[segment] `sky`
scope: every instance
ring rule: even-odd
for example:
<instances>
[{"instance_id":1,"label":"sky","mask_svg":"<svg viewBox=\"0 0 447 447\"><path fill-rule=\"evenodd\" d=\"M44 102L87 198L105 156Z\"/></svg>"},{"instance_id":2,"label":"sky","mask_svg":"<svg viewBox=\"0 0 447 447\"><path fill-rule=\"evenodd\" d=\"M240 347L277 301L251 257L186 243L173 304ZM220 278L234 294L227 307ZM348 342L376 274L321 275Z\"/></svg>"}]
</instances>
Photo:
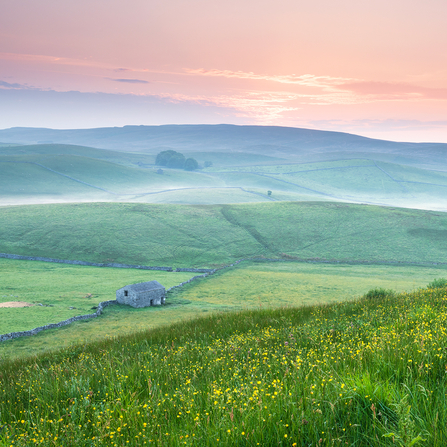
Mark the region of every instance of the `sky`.
<instances>
[{"instance_id":1,"label":"sky","mask_svg":"<svg viewBox=\"0 0 447 447\"><path fill-rule=\"evenodd\" d=\"M14 127L87 128L130 125L189 124L216 124L220 123L287 126L340 131L397 141L424 141L447 142L447 0L187 0L0 0L0 129Z\"/></svg>"}]
</instances>

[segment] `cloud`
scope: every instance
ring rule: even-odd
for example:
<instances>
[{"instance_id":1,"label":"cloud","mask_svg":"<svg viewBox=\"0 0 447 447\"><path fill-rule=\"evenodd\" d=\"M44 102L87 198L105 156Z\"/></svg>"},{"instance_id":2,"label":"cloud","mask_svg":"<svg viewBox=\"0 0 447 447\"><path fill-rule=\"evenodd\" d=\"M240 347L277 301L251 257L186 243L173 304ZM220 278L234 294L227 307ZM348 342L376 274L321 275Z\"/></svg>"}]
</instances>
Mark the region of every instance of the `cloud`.
<instances>
[{"instance_id":1,"label":"cloud","mask_svg":"<svg viewBox=\"0 0 447 447\"><path fill-rule=\"evenodd\" d=\"M5 81L0 81L0 88L9 89L29 89L29 87L22 84L14 83L9 83Z\"/></svg>"},{"instance_id":2,"label":"cloud","mask_svg":"<svg viewBox=\"0 0 447 447\"><path fill-rule=\"evenodd\" d=\"M142 84L149 84L150 82L145 80L135 79L122 79L106 78L111 80L113 80L112 81L125 83Z\"/></svg>"},{"instance_id":3,"label":"cloud","mask_svg":"<svg viewBox=\"0 0 447 447\"><path fill-rule=\"evenodd\" d=\"M437 88L430 88L404 83L394 82L362 81L358 81L354 82L338 84L337 89L350 91L356 94L367 95L381 99L416 99L420 98L433 99L447 99L447 89Z\"/></svg>"},{"instance_id":4,"label":"cloud","mask_svg":"<svg viewBox=\"0 0 447 447\"><path fill-rule=\"evenodd\" d=\"M251 72L212 69L208 70L202 68L196 69L185 68L185 72L191 75L221 77L239 79L267 81L276 83L318 88L322 91L313 95L302 95L310 100L307 104L317 105L338 104L355 104L388 100L399 101L428 99L443 100L447 99L447 88L430 88L402 82L392 82L374 81L352 78L328 76L320 76L311 74L295 75L274 75L258 74Z\"/></svg>"},{"instance_id":5,"label":"cloud","mask_svg":"<svg viewBox=\"0 0 447 447\"><path fill-rule=\"evenodd\" d=\"M209 70L203 69L191 69L185 68L185 72L193 75L210 76L218 76L230 78L271 81L274 82L288 84L294 84L311 87L328 87L349 81L356 81L356 78L350 78L326 76L319 76L310 74L296 75L276 75L256 74L252 72L248 72L224 70L213 69Z\"/></svg>"},{"instance_id":6,"label":"cloud","mask_svg":"<svg viewBox=\"0 0 447 447\"><path fill-rule=\"evenodd\" d=\"M216 107L230 111L235 117L255 119L258 124L272 124L281 118L282 113L299 110L300 107L292 106L289 102L307 96L288 92L273 92L252 91L239 94L231 95L209 95L205 96L201 95L192 95L176 94L162 95L160 96L174 103L194 103L202 106L211 107Z\"/></svg>"}]
</instances>

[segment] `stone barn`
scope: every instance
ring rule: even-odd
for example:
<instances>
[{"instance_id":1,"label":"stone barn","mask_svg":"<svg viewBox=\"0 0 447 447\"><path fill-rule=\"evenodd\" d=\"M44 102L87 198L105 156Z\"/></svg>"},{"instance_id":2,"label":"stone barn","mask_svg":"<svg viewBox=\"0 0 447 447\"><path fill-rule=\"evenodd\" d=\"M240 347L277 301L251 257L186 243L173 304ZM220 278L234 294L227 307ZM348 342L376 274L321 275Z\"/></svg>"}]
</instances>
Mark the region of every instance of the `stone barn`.
<instances>
[{"instance_id":1,"label":"stone barn","mask_svg":"<svg viewBox=\"0 0 447 447\"><path fill-rule=\"evenodd\" d=\"M127 304L135 308L139 308L151 306L157 306L165 303L166 291L164 287L156 280L152 281L128 285L121 288L116 291L116 299L119 304Z\"/></svg>"}]
</instances>

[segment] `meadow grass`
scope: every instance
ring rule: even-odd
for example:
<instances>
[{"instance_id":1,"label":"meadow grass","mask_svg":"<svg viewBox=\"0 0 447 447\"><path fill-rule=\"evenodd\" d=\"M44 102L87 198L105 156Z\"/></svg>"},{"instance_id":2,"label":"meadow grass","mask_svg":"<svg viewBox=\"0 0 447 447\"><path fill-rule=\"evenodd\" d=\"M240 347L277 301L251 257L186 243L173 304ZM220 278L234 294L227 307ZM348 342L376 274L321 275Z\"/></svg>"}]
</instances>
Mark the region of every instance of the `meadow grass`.
<instances>
[{"instance_id":1,"label":"meadow grass","mask_svg":"<svg viewBox=\"0 0 447 447\"><path fill-rule=\"evenodd\" d=\"M267 194L267 190L257 191L252 190L248 191L238 187L226 187L222 188L214 187L212 188L189 188L182 190L165 191L154 194L138 195L130 201L144 203L163 204L183 204L206 205L211 205L216 203L223 204L241 203L264 202L269 201Z\"/></svg>"},{"instance_id":2,"label":"meadow grass","mask_svg":"<svg viewBox=\"0 0 447 447\"><path fill-rule=\"evenodd\" d=\"M326 304L349 300L360 297L372 289L379 288L399 292L408 292L428 285L444 284L436 279L447 275L447 266L430 267L416 266L392 266L303 263L299 262L243 262L236 267L225 270L198 282L188 285L176 292L176 296L192 303L200 303L204 305L222 305L240 310L253 308L312 305L317 304Z\"/></svg>"},{"instance_id":3,"label":"meadow grass","mask_svg":"<svg viewBox=\"0 0 447 447\"><path fill-rule=\"evenodd\" d=\"M261 256L269 258L293 258L352 262L447 263L447 213L328 202L270 202L264 203L225 205L167 205L115 203L63 204L2 207L0 215L0 252L65 259L77 259L87 261L187 267L211 267L230 263L242 258Z\"/></svg>"},{"instance_id":4,"label":"meadow grass","mask_svg":"<svg viewBox=\"0 0 447 447\"><path fill-rule=\"evenodd\" d=\"M51 323L56 323L74 316L93 313L92 307L96 306L99 302L115 299L116 290L126 285L145 281L156 280L167 288L174 286L192 277L194 273L171 272L110 268L56 264L46 262L0 259L0 282L2 289L0 297L0 303L12 301L22 301L36 305L31 307L19 308L0 308L0 334L18 331L28 330Z\"/></svg>"},{"instance_id":5,"label":"meadow grass","mask_svg":"<svg viewBox=\"0 0 447 447\"><path fill-rule=\"evenodd\" d=\"M85 343L187 320L204 314L216 312L332 303L354 299L376 287L400 292L440 283L435 279L447 276L446 267L348 265L287 262L263 263L242 262L237 268L230 268L208 277L200 279L168 294L166 306L135 309L128 306L107 307L101 317L76 323L56 330L44 331L35 336L16 339L0 343L0 356L4 358L23 358L75 344ZM158 272L128 271L127 275L120 269L81 267L67 270L65 265L25 261L3 261L5 267L1 279L15 289L16 297L0 297L5 301L22 299L32 301L39 292L39 299L46 303L54 303L54 307L35 307L16 309L0 309L4 329L1 333L10 332L11 328L30 329L48 322L60 321L62 317L50 320L51 312L66 312L70 316L91 312L92 303L114 298L116 289L124 284L156 278L167 287L184 280L187 273L164 273L158 276L152 274ZM62 289L66 291L63 298L59 297ZM73 304L78 309L68 310ZM102 289L104 294L98 295Z\"/></svg>"},{"instance_id":6,"label":"meadow grass","mask_svg":"<svg viewBox=\"0 0 447 447\"><path fill-rule=\"evenodd\" d=\"M3 361L0 375L1 383L0 411L3 428L0 434L1 445L28 446L96 446L155 445L159 446L204 445L251 446L259 445L308 446L354 445L359 446L416 445L445 446L447 442L446 353L447 338L446 321L447 289L437 288L327 305L221 313L127 336L70 348L29 360Z\"/></svg>"},{"instance_id":7,"label":"meadow grass","mask_svg":"<svg viewBox=\"0 0 447 447\"><path fill-rule=\"evenodd\" d=\"M21 156L26 160L25 156L45 156L49 157L54 156L70 156L85 157L92 159L103 160L122 165L135 167L140 163L146 165L155 163L155 156L151 155L117 151L69 144L42 144L20 145L12 145L9 147L5 146L0 143L0 156Z\"/></svg>"}]
</instances>

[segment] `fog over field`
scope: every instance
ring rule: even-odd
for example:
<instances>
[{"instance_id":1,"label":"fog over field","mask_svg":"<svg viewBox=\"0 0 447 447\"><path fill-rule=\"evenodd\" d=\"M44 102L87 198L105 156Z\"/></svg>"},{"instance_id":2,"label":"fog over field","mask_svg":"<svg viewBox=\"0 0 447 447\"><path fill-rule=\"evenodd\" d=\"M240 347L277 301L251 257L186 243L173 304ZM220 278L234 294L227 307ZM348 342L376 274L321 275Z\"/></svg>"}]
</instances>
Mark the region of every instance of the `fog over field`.
<instances>
[{"instance_id":1,"label":"fog over field","mask_svg":"<svg viewBox=\"0 0 447 447\"><path fill-rule=\"evenodd\" d=\"M127 126L120 128L61 130L29 128L16 128L0 130L0 205L101 201L186 204L247 203L270 201L338 201L447 211L447 144L394 142L367 138L345 133L269 126L199 125L167 125L163 126ZM198 168L188 171L156 165L156 155L164 151L175 151L198 161Z\"/></svg>"}]
</instances>

